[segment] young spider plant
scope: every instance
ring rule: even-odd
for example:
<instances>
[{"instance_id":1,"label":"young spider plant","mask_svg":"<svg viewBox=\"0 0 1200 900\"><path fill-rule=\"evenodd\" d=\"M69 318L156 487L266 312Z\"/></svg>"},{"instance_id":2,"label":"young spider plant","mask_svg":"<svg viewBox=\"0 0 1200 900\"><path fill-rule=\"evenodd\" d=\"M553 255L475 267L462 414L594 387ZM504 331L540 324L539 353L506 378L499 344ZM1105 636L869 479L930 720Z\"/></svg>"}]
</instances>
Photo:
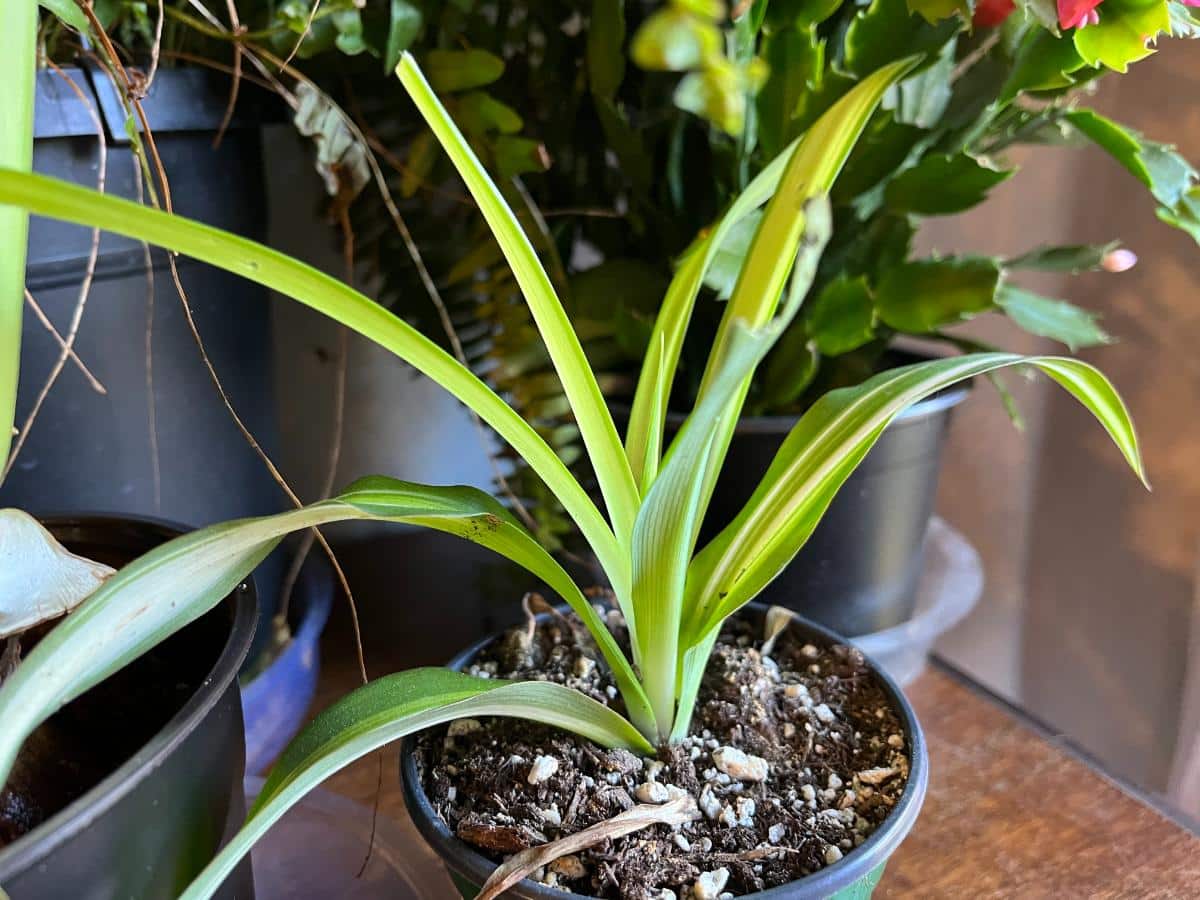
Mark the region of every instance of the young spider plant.
<instances>
[{"instance_id":1,"label":"young spider plant","mask_svg":"<svg viewBox=\"0 0 1200 900\"><path fill-rule=\"evenodd\" d=\"M624 714L562 685L543 682L504 683L430 667L394 674L365 685L320 715L289 747L271 773L242 830L190 886L186 898L208 897L266 828L333 771L414 730L468 715L517 716L561 727L601 744L648 754L687 735L701 677L722 623L766 586L805 543L832 498L894 416L917 400L965 379L1014 364L1037 368L1064 387L1095 415L1139 477L1142 468L1132 423L1118 395L1097 369L1070 358L977 354L907 366L826 395L800 419L739 516L709 544L697 550L698 529L754 371L803 301L831 227L826 193L885 90L913 66L914 59L887 66L863 80L749 184L716 225L699 237L681 260L654 327L623 443L575 333L526 234L413 61L407 54L396 68L398 77L466 183L515 274L571 405L603 497L604 514L534 429L455 359L383 308L350 287L269 248L200 224L36 175L0 170L0 203L146 240L247 277L324 313L391 350L471 407L531 465L562 503L597 556L629 629L627 655L575 583L500 503L474 488L420 486L382 477L361 479L336 498L274 516L223 523L172 540L121 569L39 644L0 690L0 779L6 775L24 738L54 710L218 603L289 532L350 518L403 522L449 532L483 545L525 567L561 596L587 627L619 687ZM717 334L696 404L668 449L663 448L664 420L682 343L706 271L729 229L767 204Z\"/></svg>"}]
</instances>

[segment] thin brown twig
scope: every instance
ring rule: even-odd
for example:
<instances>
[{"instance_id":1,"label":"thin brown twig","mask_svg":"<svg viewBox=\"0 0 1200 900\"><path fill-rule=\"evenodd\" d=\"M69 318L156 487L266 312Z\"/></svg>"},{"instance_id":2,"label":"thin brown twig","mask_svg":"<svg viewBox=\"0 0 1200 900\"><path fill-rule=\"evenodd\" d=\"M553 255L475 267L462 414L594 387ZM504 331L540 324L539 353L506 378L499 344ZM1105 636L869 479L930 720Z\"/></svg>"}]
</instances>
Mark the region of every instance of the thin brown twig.
<instances>
[{"instance_id":1,"label":"thin brown twig","mask_svg":"<svg viewBox=\"0 0 1200 900\"><path fill-rule=\"evenodd\" d=\"M229 96L224 114L214 137L212 145L214 149L219 147L233 116L239 94L242 71L242 49L239 41L233 40L234 55L233 72ZM237 36L245 32L245 28L241 25L236 6L234 0L226 0L227 9L230 17L232 34Z\"/></svg>"},{"instance_id":2,"label":"thin brown twig","mask_svg":"<svg viewBox=\"0 0 1200 900\"><path fill-rule=\"evenodd\" d=\"M544 244L545 250L550 262L551 277L560 296L566 297L569 289L566 271L556 243L545 219L533 198L519 177L512 177L510 180L528 211Z\"/></svg>"},{"instance_id":3,"label":"thin brown twig","mask_svg":"<svg viewBox=\"0 0 1200 900\"><path fill-rule=\"evenodd\" d=\"M0 484L7 478L32 429L34 423L46 399L66 364L74 345L94 278L99 252L101 229L93 228L85 270L71 320L59 354L45 382L36 397L0 474ZM51 60L47 59L47 63L66 83L84 105L96 131L97 141L97 169L96 190L102 194L105 189L107 162L107 144L103 125L93 104L67 74Z\"/></svg>"},{"instance_id":4,"label":"thin brown twig","mask_svg":"<svg viewBox=\"0 0 1200 900\"><path fill-rule=\"evenodd\" d=\"M61 350L67 352L69 358L88 382L90 387L101 395L107 395L107 389L80 358L74 349L69 345L38 303L27 286L24 290L24 298L34 312L40 323L56 342Z\"/></svg>"},{"instance_id":5,"label":"thin brown twig","mask_svg":"<svg viewBox=\"0 0 1200 900\"><path fill-rule=\"evenodd\" d=\"M164 0L158 0L158 13L155 30L155 36L151 48L151 61L145 82L145 89L148 93L156 76L159 65L165 16L165 7Z\"/></svg>"},{"instance_id":6,"label":"thin brown twig","mask_svg":"<svg viewBox=\"0 0 1200 900\"><path fill-rule=\"evenodd\" d=\"M148 242L141 241L146 290L144 340L145 375L147 398L147 421L151 466L154 507L156 512L161 512L161 463L157 427L156 397L154 379L154 359L153 348L155 301L155 280L152 254ZM133 159L133 170L138 204L144 204L145 193L141 167L136 159Z\"/></svg>"},{"instance_id":7,"label":"thin brown twig","mask_svg":"<svg viewBox=\"0 0 1200 900\"><path fill-rule=\"evenodd\" d=\"M318 499L327 499L332 493L340 460L343 442L345 405L349 350L349 329L342 325L338 326L338 348L334 384L332 434L327 461L325 476ZM291 600L300 571L311 549L315 535L311 529L305 533L288 569L280 590L280 606L276 616L276 630L287 628ZM354 239L347 212L343 206L340 224L343 230L343 251L347 283L353 286L354 278Z\"/></svg>"},{"instance_id":8,"label":"thin brown twig","mask_svg":"<svg viewBox=\"0 0 1200 900\"><path fill-rule=\"evenodd\" d=\"M314 0L311 8L303 31L280 68L286 68L292 61L309 34L314 20L321 4L321 0Z\"/></svg>"},{"instance_id":9,"label":"thin brown twig","mask_svg":"<svg viewBox=\"0 0 1200 900\"><path fill-rule=\"evenodd\" d=\"M354 134L365 143L365 155L385 206L417 270L419 278L437 312L442 328L451 344L455 358L465 367L469 367L465 351L446 305L392 196L386 180L363 130L342 111L343 117ZM516 494L491 449L487 429L480 416L473 410L469 410L475 428L497 485L514 510L530 530L536 531L537 525L532 515Z\"/></svg>"},{"instance_id":10,"label":"thin brown twig","mask_svg":"<svg viewBox=\"0 0 1200 900\"><path fill-rule=\"evenodd\" d=\"M296 508L304 505L235 410L215 370L193 317L190 304L180 279L174 253L168 253L167 257L173 281L180 299L189 327L203 363L215 388L235 425ZM131 105L141 124L154 168L163 186L164 207L169 212L173 211L166 173L139 96L135 90L129 76L90 6L81 3L81 8L88 17L93 31L97 32L111 67L126 87L121 100L126 109ZM365 664L358 613L351 589L341 566L324 536L318 532L317 539L329 558L349 603L361 678L365 684L369 680ZM193 5L203 9L197 0L192 0Z\"/></svg>"},{"instance_id":11,"label":"thin brown twig","mask_svg":"<svg viewBox=\"0 0 1200 900\"><path fill-rule=\"evenodd\" d=\"M369 147L393 169L402 176L410 171L407 165L401 160L370 130L360 112L356 111L356 115L367 138ZM474 207L473 201L469 197L458 192L422 181L418 189L433 195L441 196L465 207Z\"/></svg>"},{"instance_id":12,"label":"thin brown twig","mask_svg":"<svg viewBox=\"0 0 1200 900\"><path fill-rule=\"evenodd\" d=\"M163 56L169 59L183 61L193 65L203 66L217 72L232 76L234 72L233 66L221 63L196 54L189 53L185 51L163 50ZM267 81L243 71L241 77L243 81L249 83L266 90L271 90L273 86Z\"/></svg>"}]
</instances>

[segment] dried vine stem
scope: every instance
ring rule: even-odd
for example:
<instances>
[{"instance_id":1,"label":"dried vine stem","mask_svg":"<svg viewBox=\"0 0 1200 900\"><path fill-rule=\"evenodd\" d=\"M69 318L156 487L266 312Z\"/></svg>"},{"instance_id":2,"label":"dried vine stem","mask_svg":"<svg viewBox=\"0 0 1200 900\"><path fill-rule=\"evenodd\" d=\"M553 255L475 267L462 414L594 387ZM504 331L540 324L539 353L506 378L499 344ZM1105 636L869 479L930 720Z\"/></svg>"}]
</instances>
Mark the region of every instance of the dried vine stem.
<instances>
[{"instance_id":1,"label":"dried vine stem","mask_svg":"<svg viewBox=\"0 0 1200 900\"><path fill-rule=\"evenodd\" d=\"M232 33L236 37L232 42L234 50L234 61L230 92L225 111L213 141L214 150L219 147L233 116L239 94L242 72L242 51L240 43L236 38L245 33L245 27L241 25L235 2L231 0L226 0L227 9L229 13Z\"/></svg>"},{"instance_id":2,"label":"dried vine stem","mask_svg":"<svg viewBox=\"0 0 1200 900\"><path fill-rule=\"evenodd\" d=\"M141 102L142 96L122 63L112 43L88 2L80 0L80 7L88 18L92 30L100 41L110 75L118 76L125 89L119 93L127 114L131 106L141 125L152 166L162 186L163 205L167 212L173 211L168 179ZM236 411L208 355L192 313L191 306L179 275L175 253L168 253L167 258L173 282L180 298L185 317L204 366L228 413L246 441L296 508L304 505ZM357 608L346 576L331 547L319 530L313 528L317 540L330 560L349 603L356 646L356 655L362 681L366 684L369 680L366 668ZM197 0L193 0L193 6L200 6Z\"/></svg>"},{"instance_id":3,"label":"dried vine stem","mask_svg":"<svg viewBox=\"0 0 1200 900\"><path fill-rule=\"evenodd\" d=\"M28 415L15 440L11 451L0 474L0 484L7 478L27 440L36 419L47 397L72 354L74 345L95 274L99 251L100 229L94 228L91 233L91 240L84 275L66 336L62 340L59 354ZM107 166L107 144L103 125L92 103L74 82L52 60L46 59L46 63L61 77L84 105L96 131L97 143L97 170L96 191L103 193L105 189ZM26 291L27 299L32 300L32 296Z\"/></svg>"},{"instance_id":4,"label":"dried vine stem","mask_svg":"<svg viewBox=\"0 0 1200 900\"><path fill-rule=\"evenodd\" d=\"M349 329L342 325L338 325L338 348L334 383L332 437L327 460L325 476L318 499L327 499L332 493L342 450L344 431L346 386L349 352ZM280 606L275 618L276 634L286 633L291 600L300 571L312 547L314 533L310 530L304 534L287 572L280 591ZM343 206L340 224L343 231L343 253L347 284L354 284L354 238L347 212Z\"/></svg>"},{"instance_id":5,"label":"dried vine stem","mask_svg":"<svg viewBox=\"0 0 1200 900\"><path fill-rule=\"evenodd\" d=\"M321 4L321 0L314 0L309 12L303 31L293 46L281 68L286 68L291 62L310 33L311 28Z\"/></svg>"},{"instance_id":6,"label":"dried vine stem","mask_svg":"<svg viewBox=\"0 0 1200 900\"><path fill-rule=\"evenodd\" d=\"M46 314L27 287L24 290L24 299L33 311L39 322L63 351L67 353L69 359L88 382L90 387L97 393L101 395L107 395L107 389L91 371L61 334Z\"/></svg>"},{"instance_id":7,"label":"dried vine stem","mask_svg":"<svg viewBox=\"0 0 1200 900\"><path fill-rule=\"evenodd\" d=\"M154 383L154 361L153 346L155 303L155 279L151 249L147 242L141 241L146 288L144 346L145 373L147 397L147 423L150 448L153 495L155 512L161 511L161 463L157 427L156 397ZM144 204L145 192L141 166L137 160L132 159L138 204Z\"/></svg>"}]
</instances>

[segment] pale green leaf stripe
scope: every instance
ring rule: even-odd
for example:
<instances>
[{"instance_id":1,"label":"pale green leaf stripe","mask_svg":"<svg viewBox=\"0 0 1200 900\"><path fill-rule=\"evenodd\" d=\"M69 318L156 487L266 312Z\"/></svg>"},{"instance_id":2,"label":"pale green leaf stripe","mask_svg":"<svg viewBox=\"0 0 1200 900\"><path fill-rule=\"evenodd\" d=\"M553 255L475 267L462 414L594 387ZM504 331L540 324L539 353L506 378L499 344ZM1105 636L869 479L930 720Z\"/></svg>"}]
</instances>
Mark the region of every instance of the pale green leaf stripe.
<instances>
[{"instance_id":1,"label":"pale green leaf stripe","mask_svg":"<svg viewBox=\"0 0 1200 900\"><path fill-rule=\"evenodd\" d=\"M503 197L430 87L410 53L403 54L395 72L456 167L481 210L515 275L567 395L621 545L628 546L639 501L639 493L610 413L575 332L534 249Z\"/></svg>"},{"instance_id":2,"label":"pale green leaf stripe","mask_svg":"<svg viewBox=\"0 0 1200 900\"><path fill-rule=\"evenodd\" d=\"M807 134L793 141L764 168L738 196L713 231L693 243L672 280L654 328L636 390L626 438L626 452L643 494L656 477L662 450L662 439L667 403L683 342L705 273L732 227L774 195L787 167L798 150L804 154L798 162L807 170L802 200L828 192L845 159L885 89L913 66L913 58L892 64L871 75L823 115ZM735 314L732 297L722 321L722 340L735 316L753 324L766 321L773 313L773 307L764 315L754 309L751 316L739 307L748 303L744 298Z\"/></svg>"},{"instance_id":3,"label":"pale green leaf stripe","mask_svg":"<svg viewBox=\"0 0 1200 900\"><path fill-rule=\"evenodd\" d=\"M774 192L799 139L796 139L763 169L736 199L712 231L698 240L684 253L681 264L669 285L660 313L656 320L636 391L626 438L626 451L635 475L644 493L656 475L659 462L667 402L684 339L704 275L728 233L743 218L768 200Z\"/></svg>"},{"instance_id":4,"label":"pale green leaf stripe","mask_svg":"<svg viewBox=\"0 0 1200 900\"><path fill-rule=\"evenodd\" d=\"M862 81L830 108L802 138L759 225L724 314L700 387L701 397L710 388L717 364L728 345L732 323L740 319L753 327L774 317L803 225L803 205L814 196L827 194L887 88L911 69L918 59L911 57L884 67ZM752 381L747 377L735 401L728 405L716 427L716 441L704 475L704 505L712 494ZM817 258L810 252L805 262L812 268L801 286L806 293L815 274Z\"/></svg>"},{"instance_id":5,"label":"pale green leaf stripe","mask_svg":"<svg viewBox=\"0 0 1200 900\"><path fill-rule=\"evenodd\" d=\"M684 424L646 498L635 525L633 555L633 606L641 637L640 664L662 738L679 722L674 711L679 667L679 636L684 607L687 570L707 503L705 472L711 470L718 425L735 396L743 395L750 376L796 315L831 232L831 212L827 197L821 196L804 205L807 228L804 248L795 256L799 235L784 252L796 262L792 288L776 319L754 329L744 328L738 323L728 352L719 365L718 376ZM791 202L783 190L772 198L768 217L778 205ZM754 241L773 240L760 232Z\"/></svg>"},{"instance_id":6,"label":"pale green leaf stripe","mask_svg":"<svg viewBox=\"0 0 1200 900\"><path fill-rule=\"evenodd\" d=\"M525 566L561 590L574 608L589 607L559 567L498 502L481 491L466 487L430 487L374 476L357 482L339 497L277 515L218 524L169 541L124 567L45 637L0 688L0 779L3 783L26 736L57 709L216 605L290 532L335 521L365 518L421 525L469 539ZM610 660L624 683L633 679L618 650ZM648 708L640 689L627 694L644 710ZM596 639L604 644L602 623ZM589 624L596 625L594 610Z\"/></svg>"},{"instance_id":7,"label":"pale green leaf stripe","mask_svg":"<svg viewBox=\"0 0 1200 900\"><path fill-rule=\"evenodd\" d=\"M882 67L863 80L825 112L801 139L788 172L794 174L786 184L797 210L809 199L820 194L828 194L851 151L887 89L911 70L923 57L912 56ZM753 243L723 316L716 344L718 348L722 347L735 320L740 319L753 326L768 320L772 317L786 277L786 270L781 273L778 261L765 252L755 253ZM781 214L773 227L799 229L797 225L788 223ZM760 232L772 226L766 215L759 227Z\"/></svg>"},{"instance_id":8,"label":"pale green leaf stripe","mask_svg":"<svg viewBox=\"0 0 1200 900\"><path fill-rule=\"evenodd\" d=\"M713 388L687 419L658 478L650 488L634 527L632 601L640 645L639 661L661 738L666 738L674 722L679 637L688 564L695 545L701 513L702 476L712 447L713 427L726 404L773 343L780 329L760 329L754 332L739 328Z\"/></svg>"},{"instance_id":9,"label":"pale green leaf stripe","mask_svg":"<svg viewBox=\"0 0 1200 900\"><path fill-rule=\"evenodd\" d=\"M36 67L36 38L38 23L38 6L28 0L5 0L0 6L0 34L4 38L0 56L0 166L28 172L32 165L34 91ZM28 223L28 214L19 208L0 208L0 470L8 458L11 445L18 383Z\"/></svg>"},{"instance_id":10,"label":"pale green leaf stripe","mask_svg":"<svg viewBox=\"0 0 1200 900\"><path fill-rule=\"evenodd\" d=\"M534 429L478 378L445 351L383 307L347 285L307 265L253 241L202 224L44 176L0 169L0 204L9 204L57 219L100 228L177 251L262 284L323 313L391 351L442 386L478 414L529 463L571 515L618 591L628 587L628 555L620 552L608 524L565 465Z\"/></svg>"},{"instance_id":11,"label":"pale green leaf stripe","mask_svg":"<svg viewBox=\"0 0 1200 900\"><path fill-rule=\"evenodd\" d=\"M467 716L513 716L569 730L608 747L626 747L649 756L655 749L626 721L609 708L566 686L545 682L501 682L479 679L440 668L410 670L382 678L353 692L320 715L291 743L271 772L244 826L208 865L181 896L181 900L204 900L212 895L259 838L294 805L329 776L380 747L420 729Z\"/></svg>"},{"instance_id":12,"label":"pale green leaf stripe","mask_svg":"<svg viewBox=\"0 0 1200 900\"><path fill-rule=\"evenodd\" d=\"M695 642L715 623L755 595L799 549L837 489L853 469L891 419L914 402L965 379L1015 365L1031 365L1046 373L1080 400L1098 419L1135 473L1145 481L1134 425L1118 393L1096 368L1075 359L1047 356L1026 357L990 352L921 363L879 374L860 386L829 392L802 418L785 441L755 493L732 524L694 558L689 575L689 597L701 614L692 619L687 640Z\"/></svg>"}]
</instances>

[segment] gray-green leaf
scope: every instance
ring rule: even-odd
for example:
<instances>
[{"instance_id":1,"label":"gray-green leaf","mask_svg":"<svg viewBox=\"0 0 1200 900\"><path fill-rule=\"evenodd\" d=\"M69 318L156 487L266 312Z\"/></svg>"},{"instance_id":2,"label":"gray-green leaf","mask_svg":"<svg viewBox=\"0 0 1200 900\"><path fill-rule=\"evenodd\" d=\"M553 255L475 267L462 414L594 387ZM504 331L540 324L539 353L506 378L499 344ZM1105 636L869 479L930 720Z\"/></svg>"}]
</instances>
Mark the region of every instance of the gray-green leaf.
<instances>
[{"instance_id":1,"label":"gray-green leaf","mask_svg":"<svg viewBox=\"0 0 1200 900\"><path fill-rule=\"evenodd\" d=\"M1098 315L1062 300L1047 298L1010 285L1004 285L997 294L996 302L1015 323L1030 333L1058 341L1066 345L1074 352L1081 348L1111 343L1113 339L1099 326Z\"/></svg>"},{"instance_id":2,"label":"gray-green leaf","mask_svg":"<svg viewBox=\"0 0 1200 900\"><path fill-rule=\"evenodd\" d=\"M876 309L882 321L896 330L912 334L928 333L992 308L995 294L1001 278L1001 268L994 259L978 257L960 257L907 262L888 270L876 287Z\"/></svg>"}]
</instances>

